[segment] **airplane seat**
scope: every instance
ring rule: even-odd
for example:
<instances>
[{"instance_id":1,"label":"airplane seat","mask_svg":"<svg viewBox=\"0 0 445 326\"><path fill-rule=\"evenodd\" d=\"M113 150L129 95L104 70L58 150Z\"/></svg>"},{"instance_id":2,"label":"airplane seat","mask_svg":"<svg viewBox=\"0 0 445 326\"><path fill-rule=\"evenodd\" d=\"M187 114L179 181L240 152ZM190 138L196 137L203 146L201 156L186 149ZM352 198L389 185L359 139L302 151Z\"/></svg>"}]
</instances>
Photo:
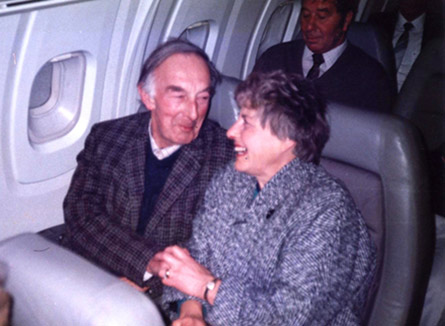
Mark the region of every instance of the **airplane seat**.
<instances>
[{"instance_id":1,"label":"airplane seat","mask_svg":"<svg viewBox=\"0 0 445 326\"><path fill-rule=\"evenodd\" d=\"M0 261L8 268L5 286L6 290L10 293L13 299L12 312L12 325L94 325L142 325L163 326L164 322L154 303L145 295L134 289L129 285L75 254L36 234L24 233L0 242Z\"/></svg>"},{"instance_id":2,"label":"airplane seat","mask_svg":"<svg viewBox=\"0 0 445 326\"><path fill-rule=\"evenodd\" d=\"M368 23L358 22L354 22L350 24L347 34L347 39L353 44L361 49L376 60L383 66L389 77L394 84L396 83L395 66L394 56L392 46L389 39L385 38L376 26Z\"/></svg>"},{"instance_id":3,"label":"airplane seat","mask_svg":"<svg viewBox=\"0 0 445 326\"><path fill-rule=\"evenodd\" d=\"M433 198L435 206L435 212L444 217L445 217L445 202L444 198L445 188L445 100L444 92L445 88L445 40L442 38L437 38L427 43L420 53L412 67L403 85L397 98L393 112L397 115L401 116L413 122L421 131L427 145L429 153L430 169L433 182Z\"/></svg>"},{"instance_id":4,"label":"airplane seat","mask_svg":"<svg viewBox=\"0 0 445 326\"><path fill-rule=\"evenodd\" d=\"M417 129L408 122L394 116L366 111L331 103L328 108L328 112L331 129L331 136L322 154L322 164L330 173L344 182L362 213L371 235L376 244L378 271L370 293L364 317L367 325L409 325L418 323L420 316L433 255L434 221L429 198L429 186L425 156Z\"/></svg>"},{"instance_id":5,"label":"airplane seat","mask_svg":"<svg viewBox=\"0 0 445 326\"><path fill-rule=\"evenodd\" d=\"M218 123L221 127L228 130L231 126L237 119L239 111L238 106L234 98L235 90L240 81L239 79L233 77L222 75L221 82L216 88L215 96L214 94L208 114L208 118Z\"/></svg>"}]
</instances>

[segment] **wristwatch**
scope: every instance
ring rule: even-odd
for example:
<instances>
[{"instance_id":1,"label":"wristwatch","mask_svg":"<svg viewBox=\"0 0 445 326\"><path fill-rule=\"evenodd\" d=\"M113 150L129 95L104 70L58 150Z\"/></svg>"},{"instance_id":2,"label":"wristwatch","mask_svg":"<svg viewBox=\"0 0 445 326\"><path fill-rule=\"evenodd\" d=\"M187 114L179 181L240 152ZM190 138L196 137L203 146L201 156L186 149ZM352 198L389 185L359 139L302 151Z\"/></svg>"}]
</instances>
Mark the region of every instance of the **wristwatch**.
<instances>
[{"instance_id":1,"label":"wristwatch","mask_svg":"<svg viewBox=\"0 0 445 326\"><path fill-rule=\"evenodd\" d=\"M217 278L214 279L206 284L204 295L204 300L207 301L208 301L208 292L213 290L216 286L216 284L219 279Z\"/></svg>"}]
</instances>

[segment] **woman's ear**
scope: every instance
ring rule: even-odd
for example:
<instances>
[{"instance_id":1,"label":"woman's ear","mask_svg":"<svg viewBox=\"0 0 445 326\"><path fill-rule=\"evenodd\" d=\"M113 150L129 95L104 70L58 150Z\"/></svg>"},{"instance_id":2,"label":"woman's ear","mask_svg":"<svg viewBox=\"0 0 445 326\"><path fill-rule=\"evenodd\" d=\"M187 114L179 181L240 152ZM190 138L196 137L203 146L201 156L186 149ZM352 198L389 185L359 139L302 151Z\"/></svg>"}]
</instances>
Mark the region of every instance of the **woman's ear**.
<instances>
[{"instance_id":1,"label":"woman's ear","mask_svg":"<svg viewBox=\"0 0 445 326\"><path fill-rule=\"evenodd\" d=\"M138 91L142 102L145 106L147 109L151 111L155 109L155 102L154 98L151 97L148 92L146 92L141 84L139 84L138 87Z\"/></svg>"},{"instance_id":2,"label":"woman's ear","mask_svg":"<svg viewBox=\"0 0 445 326\"><path fill-rule=\"evenodd\" d=\"M286 149L287 154L288 153L295 158L296 157L295 153L295 149L297 145L298 146L297 142L288 138L286 138L285 142L284 140L284 145Z\"/></svg>"}]
</instances>

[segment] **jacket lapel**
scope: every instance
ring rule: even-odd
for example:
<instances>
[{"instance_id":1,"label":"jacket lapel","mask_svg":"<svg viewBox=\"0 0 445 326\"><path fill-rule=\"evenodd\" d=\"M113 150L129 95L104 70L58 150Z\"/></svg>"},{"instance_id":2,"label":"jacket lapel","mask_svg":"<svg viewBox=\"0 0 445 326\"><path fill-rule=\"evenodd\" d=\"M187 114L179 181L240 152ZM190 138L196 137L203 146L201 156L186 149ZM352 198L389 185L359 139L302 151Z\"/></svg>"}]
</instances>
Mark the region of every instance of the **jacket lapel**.
<instances>
[{"instance_id":1,"label":"jacket lapel","mask_svg":"<svg viewBox=\"0 0 445 326\"><path fill-rule=\"evenodd\" d=\"M192 143L181 148L181 152L178 157L158 199L151 217L145 231L145 236L154 230L165 214L179 197L182 194L186 191L186 189L191 182L197 175L201 168L204 158L202 140L198 138ZM171 216L171 218L175 218L175 216Z\"/></svg>"},{"instance_id":2,"label":"jacket lapel","mask_svg":"<svg viewBox=\"0 0 445 326\"><path fill-rule=\"evenodd\" d=\"M141 117L141 122L135 131L135 135L133 139L129 140L129 149L122 155L125 155L124 160L124 174L123 172L124 183L128 192L128 198L130 210L129 218L131 227L135 230L139 220L140 212L140 208L144 192L144 183L145 169L146 155L148 136L148 129L149 115L143 114Z\"/></svg>"}]
</instances>

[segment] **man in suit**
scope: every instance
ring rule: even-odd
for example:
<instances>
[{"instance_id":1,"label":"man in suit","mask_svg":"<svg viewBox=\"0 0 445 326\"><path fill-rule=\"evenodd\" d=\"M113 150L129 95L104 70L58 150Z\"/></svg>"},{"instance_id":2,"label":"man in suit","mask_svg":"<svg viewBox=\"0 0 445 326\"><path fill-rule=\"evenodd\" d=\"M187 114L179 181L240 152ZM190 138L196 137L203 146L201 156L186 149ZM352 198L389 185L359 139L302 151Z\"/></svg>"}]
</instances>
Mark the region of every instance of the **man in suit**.
<instances>
[{"instance_id":1,"label":"man in suit","mask_svg":"<svg viewBox=\"0 0 445 326\"><path fill-rule=\"evenodd\" d=\"M303 0L300 19L303 40L297 40L276 45L266 51L259 59L254 67L254 71L270 71L280 69L289 72L300 74L314 81L327 100L374 111L386 112L390 111L395 91L383 67L375 60L360 49L346 41L346 33L356 11L356 0Z\"/></svg>"},{"instance_id":2,"label":"man in suit","mask_svg":"<svg viewBox=\"0 0 445 326\"><path fill-rule=\"evenodd\" d=\"M440 25L440 18L433 15L426 15L427 5L426 0L400 0L398 6L398 10L388 12L376 13L369 18L368 22L378 27L383 33L392 43L394 51L396 67L396 73L398 90L400 90L411 68L422 48L428 41L437 36L441 30Z\"/></svg>"},{"instance_id":3,"label":"man in suit","mask_svg":"<svg viewBox=\"0 0 445 326\"><path fill-rule=\"evenodd\" d=\"M192 221L199 207L208 183L213 175L233 157L233 145L226 139L224 130L206 118L210 100L220 76L204 52L193 44L176 39L163 44L153 52L144 64L138 87L142 103L150 111L96 124L87 138L85 147L77 157L78 164L64 203L66 230L65 241L70 248L102 266L142 287L148 287L150 295L155 299L162 293L161 283L157 277L151 277L148 263L155 254L167 246L183 242L191 236Z\"/></svg>"}]
</instances>

